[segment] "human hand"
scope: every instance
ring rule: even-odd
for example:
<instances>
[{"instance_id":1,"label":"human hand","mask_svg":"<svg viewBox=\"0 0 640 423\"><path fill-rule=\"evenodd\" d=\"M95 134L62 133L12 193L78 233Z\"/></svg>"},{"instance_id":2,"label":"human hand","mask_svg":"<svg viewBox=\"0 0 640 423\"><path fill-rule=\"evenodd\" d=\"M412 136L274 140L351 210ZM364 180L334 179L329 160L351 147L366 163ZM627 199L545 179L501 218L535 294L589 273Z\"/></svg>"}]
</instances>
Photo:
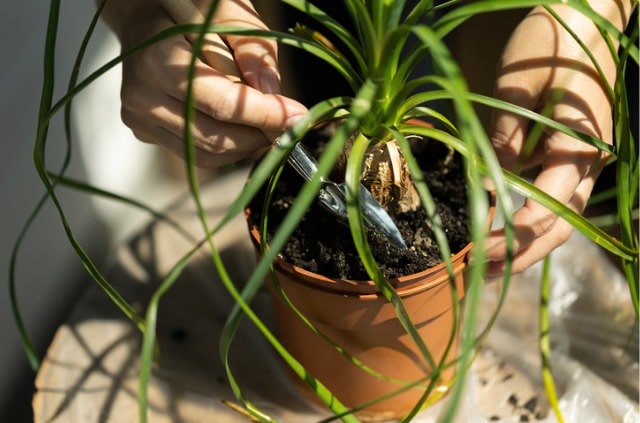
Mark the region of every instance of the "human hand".
<instances>
[{"instance_id":1,"label":"human hand","mask_svg":"<svg viewBox=\"0 0 640 423\"><path fill-rule=\"evenodd\" d=\"M203 167L214 167L237 161L269 146L272 140L264 133L279 133L289 127L307 111L303 105L292 99L279 95L280 77L277 62L277 45L274 41L248 36L223 36L232 53L231 64L235 63L242 77L231 75L220 67L216 68L197 60L193 92L196 111L192 127L196 151L196 165ZM185 36L175 36L153 44L124 61L121 92L123 121L141 141L162 145L181 157L184 153L184 115L187 86L187 70L191 60L192 46ZM119 38L124 51L176 24L157 0L110 0L102 16ZM221 0L214 18L214 23L263 29L267 29L248 0ZM199 0L195 3L204 15L209 4L208 0Z\"/></svg>"},{"instance_id":2,"label":"human hand","mask_svg":"<svg viewBox=\"0 0 640 423\"><path fill-rule=\"evenodd\" d=\"M495 91L498 98L538 112L549 107L550 118L611 144L612 136L611 100L594 66L572 36L542 7L537 7L518 26L509 40L499 65ZM540 166L534 181L535 186L579 213L583 212L597 178L604 166L607 156L601 150L547 127L530 154L525 153L525 143L529 129L527 120L504 112L495 112L490 135L501 164L507 169L515 171ZM513 272L518 273L540 260L568 239L572 231L571 225L538 203L527 199L522 207L515 212L513 219L515 234ZM553 6L555 10L592 50L610 85L615 81L615 67L612 57L594 24L580 13L567 6ZM487 241L488 276L498 276L504 272L507 247L503 229L492 231ZM631 2L596 2L592 2L599 12L619 28L623 28L630 14Z\"/></svg>"}]
</instances>

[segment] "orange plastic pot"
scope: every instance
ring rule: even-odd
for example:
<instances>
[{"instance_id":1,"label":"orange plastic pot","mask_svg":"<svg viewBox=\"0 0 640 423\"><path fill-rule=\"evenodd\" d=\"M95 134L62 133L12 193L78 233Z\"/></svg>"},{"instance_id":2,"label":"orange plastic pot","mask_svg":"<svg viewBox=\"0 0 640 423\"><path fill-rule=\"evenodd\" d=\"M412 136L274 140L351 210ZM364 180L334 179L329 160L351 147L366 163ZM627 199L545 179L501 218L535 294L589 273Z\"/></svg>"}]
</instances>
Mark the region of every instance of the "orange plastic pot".
<instances>
[{"instance_id":1,"label":"orange plastic pot","mask_svg":"<svg viewBox=\"0 0 640 423\"><path fill-rule=\"evenodd\" d=\"M392 306L381 294L373 281L357 281L329 278L305 270L278 259L274 266L279 284L290 300L315 328L359 361L390 381L368 373L353 363L305 325L284 302L269 278L268 282L274 301L277 333L282 344L311 374L319 380L347 407L357 407L399 390L406 384L422 381L420 385L365 407L355 414L360 418L369 422L400 418L412 410L423 395L431 379L432 370L419 348L401 325ZM420 336L436 362L450 363L456 358L458 333L454 333L453 341L446 356L445 352L454 331L454 314L453 301L460 301L465 294L464 272L471 243L452 257L457 294L455 298L444 263L421 272L391 280ZM455 373L455 365L450 365L440 374L430 398L444 395ZM260 235L255 227L249 228L257 250L259 246ZM305 383L295 376L296 381L306 393L317 399ZM490 212L490 220L494 211L493 203Z\"/></svg>"}]
</instances>

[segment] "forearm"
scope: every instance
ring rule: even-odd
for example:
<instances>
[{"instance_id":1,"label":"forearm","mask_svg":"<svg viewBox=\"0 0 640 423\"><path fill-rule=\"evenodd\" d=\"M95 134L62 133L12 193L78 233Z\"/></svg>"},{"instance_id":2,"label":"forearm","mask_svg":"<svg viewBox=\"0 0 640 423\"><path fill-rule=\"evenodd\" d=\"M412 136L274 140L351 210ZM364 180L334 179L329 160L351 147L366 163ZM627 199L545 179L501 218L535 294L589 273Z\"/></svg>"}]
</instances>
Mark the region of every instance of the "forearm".
<instances>
[{"instance_id":1,"label":"forearm","mask_svg":"<svg viewBox=\"0 0 640 423\"><path fill-rule=\"evenodd\" d=\"M637 4L637 0L592 0L588 2L592 8L616 27L618 30L623 31L629 23L632 13Z\"/></svg>"},{"instance_id":2,"label":"forearm","mask_svg":"<svg viewBox=\"0 0 640 423\"><path fill-rule=\"evenodd\" d=\"M551 50L545 52L546 57L565 61L565 66L571 62L575 71L591 74L594 78L598 78L595 68L588 54L584 51L582 46L586 46L591 56L597 63L610 85L615 81L616 71L615 61L608 44L604 42L603 37L593 20L588 16L568 5L562 4L553 4L548 10L541 6L536 7L529 15L527 19L539 26L548 28L542 33L543 39L538 40L540 44L548 45ZM636 1L632 0L590 0L589 4L596 13L608 21L620 31L624 31L630 20ZM610 36L612 44L617 47L618 38L614 36ZM561 24L571 29L572 35ZM562 24L558 21L553 14L557 15ZM566 76L571 77L572 73L568 72ZM574 34L580 42L575 41ZM558 61L557 65L561 65Z\"/></svg>"},{"instance_id":3,"label":"forearm","mask_svg":"<svg viewBox=\"0 0 640 423\"><path fill-rule=\"evenodd\" d=\"M632 14L637 4L637 0L590 0L586 3L597 13L613 25L618 31L623 31L629 23ZM555 4L550 7L559 14L561 18L565 19L571 28L576 28L580 29L588 26L591 22L590 18L580 13L575 13L575 9L571 6L560 4Z\"/></svg>"}]
</instances>

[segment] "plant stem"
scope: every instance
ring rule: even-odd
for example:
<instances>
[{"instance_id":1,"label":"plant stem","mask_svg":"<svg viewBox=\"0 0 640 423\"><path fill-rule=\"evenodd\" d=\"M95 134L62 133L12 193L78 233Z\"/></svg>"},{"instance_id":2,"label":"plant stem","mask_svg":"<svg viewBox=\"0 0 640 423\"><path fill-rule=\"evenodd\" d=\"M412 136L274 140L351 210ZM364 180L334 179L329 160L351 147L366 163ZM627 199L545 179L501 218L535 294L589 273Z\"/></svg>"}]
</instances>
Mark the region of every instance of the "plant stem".
<instances>
[{"instance_id":1,"label":"plant stem","mask_svg":"<svg viewBox=\"0 0 640 423\"><path fill-rule=\"evenodd\" d=\"M540 291L540 303L539 326L540 330L539 343L542 365L542 373L543 383L550 403L556 418L559 423L564 423L564 419L560 410L551 367L550 327L548 309L550 290L550 255L544 259L543 266L543 273Z\"/></svg>"}]
</instances>

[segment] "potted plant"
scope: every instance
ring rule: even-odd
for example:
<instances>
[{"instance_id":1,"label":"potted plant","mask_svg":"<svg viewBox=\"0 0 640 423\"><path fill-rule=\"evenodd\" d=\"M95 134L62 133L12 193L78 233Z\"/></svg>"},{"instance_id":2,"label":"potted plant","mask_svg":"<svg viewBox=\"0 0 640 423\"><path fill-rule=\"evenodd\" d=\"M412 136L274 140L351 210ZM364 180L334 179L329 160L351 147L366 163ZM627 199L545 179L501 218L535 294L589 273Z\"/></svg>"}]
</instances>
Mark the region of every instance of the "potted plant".
<instances>
[{"instance_id":1,"label":"potted plant","mask_svg":"<svg viewBox=\"0 0 640 423\"><path fill-rule=\"evenodd\" d=\"M275 260L272 284L268 283L275 298L277 332L283 344L304 367L348 407L363 407L354 414L369 419L399 419L429 397L432 401L446 393L454 374L453 363L457 353L458 301L465 293L464 272L472 245L468 239L466 192L460 181L464 179L462 163L445 144L422 141L421 162L426 169L424 179L430 184L452 251L449 268L441 258L423 208L407 206L410 189L394 198L385 197L401 224L408 245L397 247L382 234L368 230L374 257L385 268L379 272L389 281L386 294L394 301L399 300L403 303L399 312L368 275L344 222L327 213L315 200ZM265 187L247 210L248 223L257 250L264 254L263 247L277 232L288 210L295 205L295 197L302 187L300 178L291 168L283 169L281 183L277 184L272 193ZM375 147L369 152L367 164L381 154ZM386 187L384 191L402 191L402 187ZM397 148L390 139L383 148ZM396 316L402 312L407 328ZM269 228L264 227L262 220L269 219ZM375 169L384 168L384 163L376 163ZM363 406L386 395L386 399ZM365 183L378 177L369 175ZM412 335L420 339L419 343L412 341Z\"/></svg>"},{"instance_id":2,"label":"potted plant","mask_svg":"<svg viewBox=\"0 0 640 423\"><path fill-rule=\"evenodd\" d=\"M208 236L200 243L208 243L212 258L236 304L220 343L223 362L231 361L230 346L241 318L247 317L256 325L298 377L337 416L348 421L355 419L354 412L409 419L453 383L445 419L455 413L468 366L490 325L478 333L474 323L486 266L483 248L491 200L481 181L490 178L504 220L509 256L513 256L513 229L509 190L513 190L545 206L623 260L633 302L637 312L638 248L632 222L637 203L637 162L632 147L626 91L622 77L609 89L615 105L616 148L545 116L496 99L471 93L443 38L471 16L496 10L551 5L555 1L457 2L437 7L430 2L345 1L353 29L348 29L316 5L303 0L283 0L316 21L321 31L300 25L290 33L216 25L184 24L163 32L112 61L78 84L73 74L69 92L54 105L51 91L45 83L36 149L36 165L49 194L65 221L63 208L55 192L55 184L73 185L60 174L52 174L45 166L46 127L56 111L69 104L75 94L108 69L153 42L179 34L192 34L195 60L207 33L243 34L273 38L284 44L298 47L331 64L353 89L353 95L327 99L311 107L308 115L280 137L275 148L262 158L221 224L211 229L204 215L195 175L192 133L185 131L185 149L192 192ZM619 200L618 216L623 234L618 240L522 178L501 167L474 109L474 102L532 120L535 133L546 127L572 136L615 156L619 179L636 183L619 183L612 195ZM372 244L381 238L367 230L361 210L361 181L366 160L380 161L383 169L393 169L400 182L392 187L382 185L382 193L396 189L417 199L440 256L437 290L447 303L439 308L424 304L417 292L428 290L411 280L385 275ZM335 178L336 163L345 157L344 188L349 238L369 281L337 277L291 282L289 276L298 270L279 259L286 243L315 201L326 180ZM271 217L268 210L250 221L261 256L250 279L240 289L230 278L211 238L231 217L243 212L261 190L266 203L275 194L289 155L313 131L331 121L333 129L318 158L317 173L304 183L276 231L269 233ZM415 151L437 142L447 161L461 164L457 178L463 187L470 242L452 251L432 190ZM190 255L184 257L157 290L143 319L106 281L69 232L69 238L92 275L116 303L144 333L141 357L140 418L145 420L146 386L153 359L156 311L163 294L171 287ZM367 345L350 346L367 311L345 311L335 303L362 300L374 309L375 318L366 318L381 330L393 327L395 362L408 361L414 369L396 374L377 367L381 360L375 354L359 356L358 348L372 348L379 333L374 331ZM361 372L384 388L353 398L343 382L313 377L320 371L315 362L304 359L290 338L304 337L315 350L330 358L329 366L352 375ZM621 75L628 61L638 61L636 24L627 38L582 1L565 2L595 22L605 36L613 38L622 48L609 44ZM297 330L295 336L279 338L252 309L251 300L267 279L280 303L279 318ZM453 313L445 319L444 346L432 346L422 324L448 310ZM229 379L243 407L257 420L270 419L244 396L227 365ZM310 297L328 297L330 291L340 294L332 305L303 305L297 301ZM323 319L335 313L354 328L330 328ZM193 71L191 67L185 120L193 120L192 94ZM434 73L415 75L414 69L427 57L434 66ZM510 271L508 260L501 291L507 291ZM217 4L214 0L202 22L210 22ZM49 40L54 41L56 21L52 19ZM418 314L409 311L410 302L419 302ZM442 101L449 107L444 112L433 105ZM400 406L389 406L394 398L401 398ZM377 154L375 149L392 150L391 154ZM465 296L464 314L457 301ZM430 120L431 125L417 124L416 120ZM387 316L375 314L384 307ZM470 250L475 260L467 264ZM59 4L52 2L53 12Z\"/></svg>"}]
</instances>

